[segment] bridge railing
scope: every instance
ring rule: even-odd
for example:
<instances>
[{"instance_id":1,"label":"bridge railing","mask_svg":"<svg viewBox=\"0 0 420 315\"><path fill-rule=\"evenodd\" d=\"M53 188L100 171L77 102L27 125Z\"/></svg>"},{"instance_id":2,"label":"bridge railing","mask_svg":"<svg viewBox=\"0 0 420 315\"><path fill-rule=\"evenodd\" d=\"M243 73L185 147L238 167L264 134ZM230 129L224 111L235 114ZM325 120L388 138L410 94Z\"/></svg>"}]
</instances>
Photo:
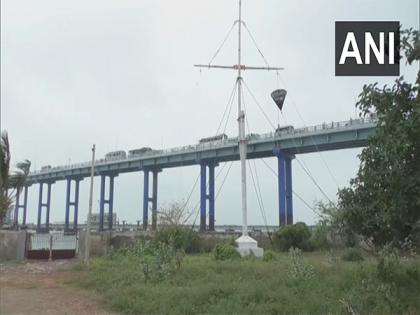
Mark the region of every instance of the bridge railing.
<instances>
[{"instance_id":1,"label":"bridge railing","mask_svg":"<svg viewBox=\"0 0 420 315\"><path fill-rule=\"evenodd\" d=\"M266 140L271 138L288 137L300 134L310 134L322 131L327 131L333 129L340 129L369 124L373 124L377 122L377 118L375 114L370 117L354 119L352 119L345 121L325 123L312 126L286 130L279 132L273 132L262 134L255 134L247 135L247 139L252 142L253 141ZM103 165L116 162L117 161L131 161L156 156L161 156L179 153L195 152L205 150L211 148L220 148L234 144L238 142L238 137L229 137L229 138L218 141L202 143L197 144L171 148L162 150L153 150L145 153L140 156L127 157L126 159L107 160L103 158L95 160L95 165ZM30 173L30 175L34 175L42 173L48 173L58 171L68 170L86 167L90 167L91 162L84 162L61 166L57 166L44 170L35 170Z\"/></svg>"}]
</instances>

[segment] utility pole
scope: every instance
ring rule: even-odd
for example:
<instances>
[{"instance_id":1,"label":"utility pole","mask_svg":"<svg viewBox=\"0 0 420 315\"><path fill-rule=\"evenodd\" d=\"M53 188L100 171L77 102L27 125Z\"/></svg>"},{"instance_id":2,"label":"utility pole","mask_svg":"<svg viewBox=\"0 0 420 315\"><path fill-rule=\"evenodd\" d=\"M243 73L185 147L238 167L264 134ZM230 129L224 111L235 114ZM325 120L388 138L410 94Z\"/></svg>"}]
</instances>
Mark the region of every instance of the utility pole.
<instances>
[{"instance_id":1,"label":"utility pole","mask_svg":"<svg viewBox=\"0 0 420 315\"><path fill-rule=\"evenodd\" d=\"M88 267L89 267L90 263L90 237L91 217L92 213L93 191L94 179L95 157L95 144L93 144L92 151L92 157L91 170L90 183L89 204L86 232L85 243L85 262Z\"/></svg>"},{"instance_id":2,"label":"utility pole","mask_svg":"<svg viewBox=\"0 0 420 315\"><path fill-rule=\"evenodd\" d=\"M239 17L235 24L238 24L238 64L233 66L213 65L210 64L206 65L202 64L194 65L195 67L204 68L231 69L237 70L238 75L236 79L238 87L238 140L241 169L241 191L242 213L242 236L236 240L238 246L238 250L241 255L248 255L251 251L257 256L262 255L262 249L257 247L257 242L248 236L247 219L247 208L246 167L247 145L245 134L245 113L242 109L242 81L243 79L241 75L242 70L268 70L266 71L275 70L283 70L283 68L266 66L268 67L255 67L245 66L242 62L241 58L242 54L241 48L242 28L245 25L242 19L242 0L239 0Z\"/></svg>"}]
</instances>

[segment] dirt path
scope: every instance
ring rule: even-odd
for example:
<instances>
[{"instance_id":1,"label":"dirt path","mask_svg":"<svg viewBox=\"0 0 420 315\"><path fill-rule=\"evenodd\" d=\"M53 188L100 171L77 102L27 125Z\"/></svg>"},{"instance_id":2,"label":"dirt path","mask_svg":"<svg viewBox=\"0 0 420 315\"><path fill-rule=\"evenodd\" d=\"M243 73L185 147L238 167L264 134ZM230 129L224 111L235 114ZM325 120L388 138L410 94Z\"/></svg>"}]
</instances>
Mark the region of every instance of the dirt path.
<instances>
[{"instance_id":1,"label":"dirt path","mask_svg":"<svg viewBox=\"0 0 420 315\"><path fill-rule=\"evenodd\" d=\"M104 315L110 313L103 310L98 301L88 292L75 288L71 288L63 284L74 276L75 272L69 270L76 262L76 260L58 260L53 262L45 261L39 261L27 262L20 264L0 264L0 314L4 315L15 314L35 314L33 315L72 314L82 315L93 314Z\"/></svg>"}]
</instances>

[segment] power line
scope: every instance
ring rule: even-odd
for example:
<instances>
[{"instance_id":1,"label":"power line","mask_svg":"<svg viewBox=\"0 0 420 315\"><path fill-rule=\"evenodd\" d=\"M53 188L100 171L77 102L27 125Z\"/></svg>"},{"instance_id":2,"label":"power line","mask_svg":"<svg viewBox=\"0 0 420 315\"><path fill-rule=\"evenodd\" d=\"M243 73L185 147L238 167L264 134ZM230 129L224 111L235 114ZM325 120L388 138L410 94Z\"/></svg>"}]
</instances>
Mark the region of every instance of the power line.
<instances>
[{"instance_id":1,"label":"power line","mask_svg":"<svg viewBox=\"0 0 420 315\"><path fill-rule=\"evenodd\" d=\"M208 65L212 65L211 64L214 60L222 48L229 37L233 29L237 22L236 20L231 27L229 31L218 48L213 56L209 62Z\"/></svg>"},{"instance_id":2,"label":"power line","mask_svg":"<svg viewBox=\"0 0 420 315\"><path fill-rule=\"evenodd\" d=\"M237 81L235 81L235 83L229 97L228 102L225 107L225 109L222 117L219 123L219 125L216 132L216 136L217 136L219 132L225 118L227 110L228 110L229 107L229 112L227 117L226 119L225 130L226 128L227 122L230 115L231 110L233 102L234 97L236 94L236 89Z\"/></svg>"},{"instance_id":3,"label":"power line","mask_svg":"<svg viewBox=\"0 0 420 315\"><path fill-rule=\"evenodd\" d=\"M224 127L223 134L225 134L229 120L229 119L233 105L234 102L233 101L236 95L236 88L237 82L236 80L235 84L232 97L231 98L229 109L226 119L225 125Z\"/></svg>"},{"instance_id":4,"label":"power line","mask_svg":"<svg viewBox=\"0 0 420 315\"><path fill-rule=\"evenodd\" d=\"M332 172L325 160L316 143L312 135L309 135L322 161L334 182L337 186L339 188L338 182ZM291 95L288 96L290 97L293 107L298 115L304 126L306 129L306 124L302 116L299 111L297 106L296 103ZM285 82L279 73L278 72L278 76L282 82L286 89L288 89L288 88Z\"/></svg>"},{"instance_id":5,"label":"power line","mask_svg":"<svg viewBox=\"0 0 420 315\"><path fill-rule=\"evenodd\" d=\"M296 159L305 172L309 177L311 180L324 196L331 202L331 200L317 182L312 174L308 168L303 161L301 162L296 156ZM244 81L244 84L254 101L263 113L265 117L274 130L275 129L274 125L271 122L268 116L263 109L254 95L250 90L246 83ZM293 143L297 153L301 153L296 143L296 141L293 137ZM282 115L283 119L285 120L284 116ZM245 104L244 107L245 109Z\"/></svg>"},{"instance_id":6,"label":"power line","mask_svg":"<svg viewBox=\"0 0 420 315\"><path fill-rule=\"evenodd\" d=\"M267 121L273 129L274 131L276 128L272 122L271 121L267 114L266 114L264 110L257 100L255 96L249 88L245 81L243 79L243 82L248 92L251 96L258 107L259 108L266 119Z\"/></svg>"},{"instance_id":7,"label":"power line","mask_svg":"<svg viewBox=\"0 0 420 315\"><path fill-rule=\"evenodd\" d=\"M293 194L299 199L310 209L316 214L319 215L318 211L313 208L313 207L309 205L309 203L304 200L298 193L293 190L292 189ZM278 175L277 172L263 159L260 160L266 165L266 166L274 175L276 178L276 180Z\"/></svg>"},{"instance_id":8,"label":"power line","mask_svg":"<svg viewBox=\"0 0 420 315\"><path fill-rule=\"evenodd\" d=\"M242 23L246 30L253 42L260 55L268 67L270 66L267 60L260 49L255 39L251 33L245 22L242 22Z\"/></svg>"},{"instance_id":9,"label":"power line","mask_svg":"<svg viewBox=\"0 0 420 315\"><path fill-rule=\"evenodd\" d=\"M259 46L256 41L251 32L245 23L243 21L243 24L251 39L254 45L260 54L260 55L266 64L269 67L269 63L260 49ZM320 151L312 136L312 134L310 137L318 152L331 177L337 186L338 187L339 187L338 183L330 168L329 167ZM244 83L248 91L251 95L258 106L273 129L275 129L275 128L263 109L257 101L255 97L248 87L244 81ZM297 113L301 120L304 124L304 128L306 125L292 97L291 98L292 102ZM278 80L280 78L287 90L287 87L284 81L277 70L277 76ZM330 200L328 197L326 198ZM323 194L325 195L324 191Z\"/></svg>"}]
</instances>

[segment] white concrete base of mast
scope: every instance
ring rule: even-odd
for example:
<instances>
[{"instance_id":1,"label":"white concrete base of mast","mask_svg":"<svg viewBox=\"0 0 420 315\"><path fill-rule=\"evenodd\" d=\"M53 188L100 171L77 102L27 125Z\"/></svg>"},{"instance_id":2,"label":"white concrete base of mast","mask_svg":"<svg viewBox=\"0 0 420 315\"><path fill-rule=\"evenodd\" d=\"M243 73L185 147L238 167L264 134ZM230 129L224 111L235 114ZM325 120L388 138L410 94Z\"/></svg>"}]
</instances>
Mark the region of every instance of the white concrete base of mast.
<instances>
[{"instance_id":1,"label":"white concrete base of mast","mask_svg":"<svg viewBox=\"0 0 420 315\"><path fill-rule=\"evenodd\" d=\"M262 257L264 252L263 248L258 247L257 243L258 242L249 236L245 236L243 235L234 241L237 243L237 250L238 252L242 257L250 255L251 253L256 257Z\"/></svg>"}]
</instances>

